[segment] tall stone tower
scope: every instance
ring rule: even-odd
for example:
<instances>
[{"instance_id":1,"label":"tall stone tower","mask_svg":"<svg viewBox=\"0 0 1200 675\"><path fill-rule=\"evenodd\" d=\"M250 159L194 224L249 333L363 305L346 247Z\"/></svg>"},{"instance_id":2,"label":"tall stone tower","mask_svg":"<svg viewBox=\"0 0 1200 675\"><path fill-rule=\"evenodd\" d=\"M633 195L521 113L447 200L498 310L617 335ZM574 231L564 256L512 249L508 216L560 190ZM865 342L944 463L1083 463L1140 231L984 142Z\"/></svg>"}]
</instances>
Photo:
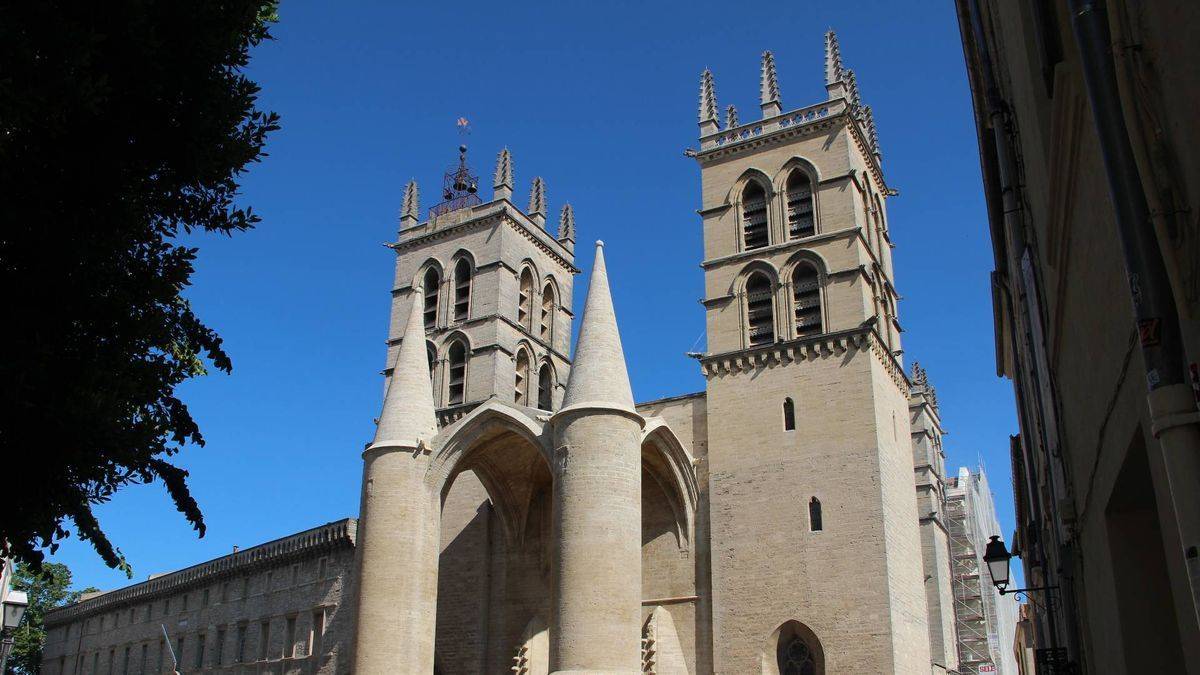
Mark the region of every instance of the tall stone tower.
<instances>
[{"instance_id":1,"label":"tall stone tower","mask_svg":"<svg viewBox=\"0 0 1200 675\"><path fill-rule=\"evenodd\" d=\"M764 660L785 649L801 673L812 651L828 673L928 673L930 657L910 436L908 383L904 373L885 203L888 195L871 108L862 105L854 73L843 67L836 36L826 35L826 100L784 113L772 54L762 55L761 118L741 123L730 106L725 128L720 128L712 74L703 73L700 100L700 149L695 153L701 169L707 351L700 359L707 381L709 508L711 524L712 635L714 672L759 672Z\"/></svg>"},{"instance_id":2,"label":"tall stone tower","mask_svg":"<svg viewBox=\"0 0 1200 675\"><path fill-rule=\"evenodd\" d=\"M461 146L459 164L446 172L440 202L429 210L427 220L420 220L419 194L415 180L405 188L398 240L389 246L397 252L386 373L391 376L414 288L423 289L426 350L441 427L459 418L466 410L494 395L521 405L549 410L558 406L569 374L574 264L574 217L570 204L563 206L557 235L547 232L547 189L541 177L532 180L528 210L522 211L513 202L513 160L507 148L497 158L492 201L484 203L478 195L478 180L466 163L466 146Z\"/></svg>"}]
</instances>

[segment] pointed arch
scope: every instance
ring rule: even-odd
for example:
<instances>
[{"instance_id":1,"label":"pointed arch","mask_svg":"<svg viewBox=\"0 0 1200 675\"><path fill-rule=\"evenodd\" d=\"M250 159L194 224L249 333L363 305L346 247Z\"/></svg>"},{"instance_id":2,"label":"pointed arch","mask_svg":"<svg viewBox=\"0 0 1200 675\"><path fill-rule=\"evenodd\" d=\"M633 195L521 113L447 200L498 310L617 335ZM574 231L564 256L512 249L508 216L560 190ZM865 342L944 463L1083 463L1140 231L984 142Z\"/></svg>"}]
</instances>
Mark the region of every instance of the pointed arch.
<instances>
[{"instance_id":1,"label":"pointed arch","mask_svg":"<svg viewBox=\"0 0 1200 675\"><path fill-rule=\"evenodd\" d=\"M750 346L770 344L775 341L774 302L775 282L768 275L761 271L754 271L747 277L745 285L747 338Z\"/></svg>"},{"instance_id":2,"label":"pointed arch","mask_svg":"<svg viewBox=\"0 0 1200 675\"><path fill-rule=\"evenodd\" d=\"M785 185L784 195L786 200L787 230L789 239L800 239L816 234L815 185L810 175L800 168L792 169Z\"/></svg>"},{"instance_id":3,"label":"pointed arch","mask_svg":"<svg viewBox=\"0 0 1200 675\"><path fill-rule=\"evenodd\" d=\"M692 541L699 490L695 475L692 456L679 440L676 434L662 418L647 418L642 438L642 463L647 472L659 485L667 496L674 515L677 544L681 550L688 550Z\"/></svg>"},{"instance_id":4,"label":"pointed arch","mask_svg":"<svg viewBox=\"0 0 1200 675\"><path fill-rule=\"evenodd\" d=\"M801 260L793 268L791 281L792 291L792 301L794 312L795 336L803 337L821 334L824 330L822 299L822 275L817 266L810 261Z\"/></svg>"},{"instance_id":5,"label":"pointed arch","mask_svg":"<svg viewBox=\"0 0 1200 675\"><path fill-rule=\"evenodd\" d=\"M514 402L518 405L529 406L529 385L532 359L530 351L522 344L517 350L515 357L514 392Z\"/></svg>"},{"instance_id":6,"label":"pointed arch","mask_svg":"<svg viewBox=\"0 0 1200 675\"><path fill-rule=\"evenodd\" d=\"M446 370L447 377L446 404L452 406L464 403L465 399L470 353L469 343L464 335L456 335L447 342L446 358L447 365Z\"/></svg>"},{"instance_id":7,"label":"pointed arch","mask_svg":"<svg viewBox=\"0 0 1200 675\"><path fill-rule=\"evenodd\" d=\"M543 361L538 370L537 391L537 398L536 405L539 409L546 410L550 410L553 408L554 396L554 390L557 384L557 380L554 369L549 360Z\"/></svg>"},{"instance_id":8,"label":"pointed arch","mask_svg":"<svg viewBox=\"0 0 1200 675\"><path fill-rule=\"evenodd\" d=\"M439 309L439 301L441 281L441 266L428 265L421 278L421 285L424 296L424 323L426 330L436 328Z\"/></svg>"},{"instance_id":9,"label":"pointed arch","mask_svg":"<svg viewBox=\"0 0 1200 675\"><path fill-rule=\"evenodd\" d=\"M808 626L797 620L789 620L780 625L768 639L762 650L762 674L767 675L825 675L825 661L823 647L818 637Z\"/></svg>"},{"instance_id":10,"label":"pointed arch","mask_svg":"<svg viewBox=\"0 0 1200 675\"><path fill-rule=\"evenodd\" d=\"M558 300L557 288L552 278L548 278L544 281L541 296L539 331L539 337L548 344L552 344L553 331Z\"/></svg>"},{"instance_id":11,"label":"pointed arch","mask_svg":"<svg viewBox=\"0 0 1200 675\"><path fill-rule=\"evenodd\" d=\"M475 266L473 258L468 251L460 251L456 256L452 266L453 283L452 318L453 322L461 322L469 319L471 306L471 295Z\"/></svg>"},{"instance_id":12,"label":"pointed arch","mask_svg":"<svg viewBox=\"0 0 1200 675\"><path fill-rule=\"evenodd\" d=\"M533 299L535 291L535 283L536 273L531 265L526 265L521 268L518 278L518 297L517 322L529 332L533 333Z\"/></svg>"},{"instance_id":13,"label":"pointed arch","mask_svg":"<svg viewBox=\"0 0 1200 675\"><path fill-rule=\"evenodd\" d=\"M741 192L739 215L741 220L742 250L751 250L765 247L770 244L768 199L767 188L759 180L749 180Z\"/></svg>"}]
</instances>

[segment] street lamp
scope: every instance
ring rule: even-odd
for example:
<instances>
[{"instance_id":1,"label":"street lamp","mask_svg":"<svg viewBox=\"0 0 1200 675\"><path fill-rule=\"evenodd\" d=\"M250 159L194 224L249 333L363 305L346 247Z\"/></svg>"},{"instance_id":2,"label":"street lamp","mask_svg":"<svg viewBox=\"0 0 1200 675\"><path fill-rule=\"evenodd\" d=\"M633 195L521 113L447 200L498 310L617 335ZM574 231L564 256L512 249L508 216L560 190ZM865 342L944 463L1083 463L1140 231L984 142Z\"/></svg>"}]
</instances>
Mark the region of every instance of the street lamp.
<instances>
[{"instance_id":1,"label":"street lamp","mask_svg":"<svg viewBox=\"0 0 1200 675\"><path fill-rule=\"evenodd\" d=\"M1012 593L1026 593L1032 591L1049 591L1057 588L1057 586L1034 587L1019 589L1007 589L1010 582L1010 565L1012 556L999 536L991 536L986 546L983 559L988 568L993 584L1001 595Z\"/></svg>"},{"instance_id":2,"label":"street lamp","mask_svg":"<svg viewBox=\"0 0 1200 675\"><path fill-rule=\"evenodd\" d=\"M14 642L13 633L20 624L28 604L27 592L18 590L11 590L3 602L3 614L0 635L0 673L6 668L7 659L13 647Z\"/></svg>"}]
</instances>

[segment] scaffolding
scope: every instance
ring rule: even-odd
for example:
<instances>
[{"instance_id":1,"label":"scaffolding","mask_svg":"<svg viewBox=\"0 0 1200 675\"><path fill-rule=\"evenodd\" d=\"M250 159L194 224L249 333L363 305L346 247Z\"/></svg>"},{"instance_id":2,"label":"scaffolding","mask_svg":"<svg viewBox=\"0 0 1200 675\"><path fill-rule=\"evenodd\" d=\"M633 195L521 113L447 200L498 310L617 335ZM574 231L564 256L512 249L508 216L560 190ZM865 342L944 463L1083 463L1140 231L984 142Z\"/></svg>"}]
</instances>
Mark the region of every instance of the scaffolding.
<instances>
[{"instance_id":1,"label":"scaffolding","mask_svg":"<svg viewBox=\"0 0 1200 675\"><path fill-rule=\"evenodd\" d=\"M999 525L986 477L981 468L974 473L964 468L947 482L946 509L951 555L954 608L958 640L959 670L963 674L1016 675L1017 671L1012 649L1015 636L1016 598L999 594L987 577L982 559L988 535L999 533Z\"/></svg>"}]
</instances>

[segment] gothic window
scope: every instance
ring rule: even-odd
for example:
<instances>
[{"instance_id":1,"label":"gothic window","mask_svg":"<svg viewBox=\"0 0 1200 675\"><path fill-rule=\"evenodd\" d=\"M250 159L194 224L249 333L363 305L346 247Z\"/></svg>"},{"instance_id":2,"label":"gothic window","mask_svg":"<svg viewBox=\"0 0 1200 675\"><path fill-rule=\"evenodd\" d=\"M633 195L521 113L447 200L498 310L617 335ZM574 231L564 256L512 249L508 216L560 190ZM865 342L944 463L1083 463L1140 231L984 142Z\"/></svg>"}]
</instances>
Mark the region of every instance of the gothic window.
<instances>
[{"instance_id":1,"label":"gothic window","mask_svg":"<svg viewBox=\"0 0 1200 675\"><path fill-rule=\"evenodd\" d=\"M797 169L789 177L786 187L788 228L789 238L794 239L815 235L815 220L812 182L806 173Z\"/></svg>"},{"instance_id":2,"label":"gothic window","mask_svg":"<svg viewBox=\"0 0 1200 675\"><path fill-rule=\"evenodd\" d=\"M436 365L436 349L432 343L427 343L427 357L431 379L433 377Z\"/></svg>"},{"instance_id":3,"label":"gothic window","mask_svg":"<svg viewBox=\"0 0 1200 675\"><path fill-rule=\"evenodd\" d=\"M542 340L548 343L550 342L554 317L555 299L554 290L552 285L547 283L542 294L542 300L540 320L540 329L539 334Z\"/></svg>"},{"instance_id":4,"label":"gothic window","mask_svg":"<svg viewBox=\"0 0 1200 675\"><path fill-rule=\"evenodd\" d=\"M797 337L816 335L822 332L822 324L819 274L815 267L807 263L800 263L794 269L792 282L794 311Z\"/></svg>"},{"instance_id":5,"label":"gothic window","mask_svg":"<svg viewBox=\"0 0 1200 675\"><path fill-rule=\"evenodd\" d=\"M523 326L528 330L532 332L532 307L534 287L533 276L529 269L525 268L521 273L519 283L518 323Z\"/></svg>"},{"instance_id":6,"label":"gothic window","mask_svg":"<svg viewBox=\"0 0 1200 675\"><path fill-rule=\"evenodd\" d=\"M814 532L822 531L822 520L821 503L814 495L809 503L810 530Z\"/></svg>"},{"instance_id":7,"label":"gothic window","mask_svg":"<svg viewBox=\"0 0 1200 675\"><path fill-rule=\"evenodd\" d=\"M746 290L750 346L754 346L773 343L775 339L773 313L773 285L768 277L761 273L754 273L747 282Z\"/></svg>"},{"instance_id":8,"label":"gothic window","mask_svg":"<svg viewBox=\"0 0 1200 675\"><path fill-rule=\"evenodd\" d=\"M554 381L551 367L547 362L541 366L538 375L538 397L537 408L544 410L550 410L552 406Z\"/></svg>"},{"instance_id":9,"label":"gothic window","mask_svg":"<svg viewBox=\"0 0 1200 675\"><path fill-rule=\"evenodd\" d=\"M463 404L465 395L465 379L467 367L467 356L465 344L459 339L452 343L448 352L448 373L449 379L447 405L454 405Z\"/></svg>"},{"instance_id":10,"label":"gothic window","mask_svg":"<svg viewBox=\"0 0 1200 675\"><path fill-rule=\"evenodd\" d=\"M780 675L816 675L817 671L814 656L811 649L801 636L793 634L788 638L786 643L781 644L778 654L778 666Z\"/></svg>"},{"instance_id":11,"label":"gothic window","mask_svg":"<svg viewBox=\"0 0 1200 675\"><path fill-rule=\"evenodd\" d=\"M766 193L760 184L752 181L747 185L742 194L742 205L743 237L744 251L763 247L769 244Z\"/></svg>"},{"instance_id":12,"label":"gothic window","mask_svg":"<svg viewBox=\"0 0 1200 675\"><path fill-rule=\"evenodd\" d=\"M454 270L454 296L453 313L455 321L466 321L469 317L469 311L472 277L471 262L465 258L461 258L457 263Z\"/></svg>"},{"instance_id":13,"label":"gothic window","mask_svg":"<svg viewBox=\"0 0 1200 675\"><path fill-rule=\"evenodd\" d=\"M791 431L795 429L795 408L793 400L790 397L785 399L783 405L784 429L787 431Z\"/></svg>"},{"instance_id":14,"label":"gothic window","mask_svg":"<svg viewBox=\"0 0 1200 675\"><path fill-rule=\"evenodd\" d=\"M528 352L523 348L518 350L516 360L514 390L515 388L514 401L519 405L528 405L528 388L530 369L530 362Z\"/></svg>"},{"instance_id":15,"label":"gothic window","mask_svg":"<svg viewBox=\"0 0 1200 675\"><path fill-rule=\"evenodd\" d=\"M427 330L435 327L438 313L438 300L440 280L440 276L436 268L431 266L426 272L423 279L424 301L424 324Z\"/></svg>"}]
</instances>

